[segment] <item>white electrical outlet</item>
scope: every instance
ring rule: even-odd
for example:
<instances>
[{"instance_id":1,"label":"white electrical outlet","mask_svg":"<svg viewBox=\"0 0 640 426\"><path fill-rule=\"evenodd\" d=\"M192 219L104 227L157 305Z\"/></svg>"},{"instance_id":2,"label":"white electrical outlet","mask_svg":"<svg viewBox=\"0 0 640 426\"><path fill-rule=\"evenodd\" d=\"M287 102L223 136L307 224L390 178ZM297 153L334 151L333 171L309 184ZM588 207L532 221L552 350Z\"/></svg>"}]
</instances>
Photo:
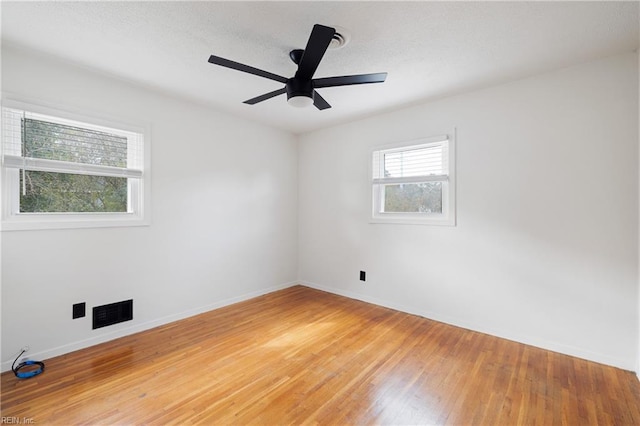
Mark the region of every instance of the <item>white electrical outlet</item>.
<instances>
[{"instance_id":1,"label":"white electrical outlet","mask_svg":"<svg viewBox=\"0 0 640 426\"><path fill-rule=\"evenodd\" d=\"M25 352L25 353L29 351L30 347L28 345L23 347L22 346L21 351Z\"/></svg>"}]
</instances>

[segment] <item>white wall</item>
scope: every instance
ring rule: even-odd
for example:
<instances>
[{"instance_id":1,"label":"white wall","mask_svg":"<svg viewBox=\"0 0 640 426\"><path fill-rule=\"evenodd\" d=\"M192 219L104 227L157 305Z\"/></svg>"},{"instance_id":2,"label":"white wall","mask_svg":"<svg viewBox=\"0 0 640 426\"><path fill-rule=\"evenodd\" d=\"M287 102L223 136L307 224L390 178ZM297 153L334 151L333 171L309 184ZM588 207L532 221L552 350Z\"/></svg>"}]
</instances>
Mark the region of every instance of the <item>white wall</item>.
<instances>
[{"instance_id":1,"label":"white wall","mask_svg":"<svg viewBox=\"0 0 640 426\"><path fill-rule=\"evenodd\" d=\"M299 278L308 285L418 314L441 321L632 370L636 368L638 348L638 59L634 53L589 63L355 122L301 136L299 151ZM369 150L375 146L450 132L457 127L457 227L369 224ZM358 270L367 271L367 283L358 281Z\"/></svg>"},{"instance_id":2,"label":"white wall","mask_svg":"<svg viewBox=\"0 0 640 426\"><path fill-rule=\"evenodd\" d=\"M21 345L30 345L33 358L46 358L282 287L300 278L306 284L470 328L629 369L640 368L640 342L638 254L638 56L623 55L300 136L299 148L291 135L44 57L2 46L2 89L25 97L152 124L152 226L136 228L2 232L2 366L5 370ZM458 226L438 227L369 224L368 152L371 146L458 130ZM89 317L71 321L71 304L85 300L90 307L129 298L134 298L134 321L92 331ZM368 271L366 284L357 280L360 269Z\"/></svg>"},{"instance_id":3,"label":"white wall","mask_svg":"<svg viewBox=\"0 0 640 426\"><path fill-rule=\"evenodd\" d=\"M2 232L2 365L5 370L21 346L30 345L32 358L45 358L273 290L294 283L297 271L297 144L294 136L63 63L3 46L2 57L2 90L49 103L152 124L152 225L148 227ZM91 331L91 306L134 298L134 321ZM72 303L87 302L87 318L71 320Z\"/></svg>"}]
</instances>

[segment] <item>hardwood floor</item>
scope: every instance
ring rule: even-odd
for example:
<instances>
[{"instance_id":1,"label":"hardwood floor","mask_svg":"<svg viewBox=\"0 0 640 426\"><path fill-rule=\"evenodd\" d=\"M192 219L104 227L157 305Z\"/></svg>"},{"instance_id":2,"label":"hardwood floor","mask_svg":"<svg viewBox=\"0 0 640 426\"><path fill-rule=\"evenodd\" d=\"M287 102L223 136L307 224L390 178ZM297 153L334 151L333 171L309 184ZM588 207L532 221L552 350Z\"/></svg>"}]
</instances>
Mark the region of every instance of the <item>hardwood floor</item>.
<instances>
[{"instance_id":1,"label":"hardwood floor","mask_svg":"<svg viewBox=\"0 0 640 426\"><path fill-rule=\"evenodd\" d=\"M296 285L291 288L63 356L47 360L45 373L32 379L17 380L10 371L1 375L2 420L8 417L29 418L36 424L338 424L581 425L640 425L640 383L633 373L497 338Z\"/></svg>"}]
</instances>

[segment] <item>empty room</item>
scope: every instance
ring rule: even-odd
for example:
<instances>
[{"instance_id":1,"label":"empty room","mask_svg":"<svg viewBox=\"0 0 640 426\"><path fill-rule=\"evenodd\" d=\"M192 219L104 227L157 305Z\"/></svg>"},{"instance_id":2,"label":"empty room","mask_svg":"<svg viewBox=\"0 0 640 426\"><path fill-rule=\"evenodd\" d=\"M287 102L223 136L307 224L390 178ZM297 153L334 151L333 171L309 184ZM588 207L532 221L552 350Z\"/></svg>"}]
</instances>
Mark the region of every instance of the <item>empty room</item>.
<instances>
[{"instance_id":1,"label":"empty room","mask_svg":"<svg viewBox=\"0 0 640 426\"><path fill-rule=\"evenodd\" d=\"M639 2L340 2L148 1L0 2L1 21L1 374L0 424L165 424L622 425L640 425Z\"/></svg>"}]
</instances>

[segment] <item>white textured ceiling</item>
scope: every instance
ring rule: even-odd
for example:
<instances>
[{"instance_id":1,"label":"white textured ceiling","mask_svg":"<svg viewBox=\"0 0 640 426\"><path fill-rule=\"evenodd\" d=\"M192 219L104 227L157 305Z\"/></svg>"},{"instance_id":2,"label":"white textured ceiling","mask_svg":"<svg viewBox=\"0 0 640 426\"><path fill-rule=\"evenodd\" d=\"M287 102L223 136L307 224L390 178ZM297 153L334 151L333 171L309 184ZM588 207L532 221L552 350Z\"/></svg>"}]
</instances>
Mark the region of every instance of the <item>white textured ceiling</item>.
<instances>
[{"instance_id":1,"label":"white textured ceiling","mask_svg":"<svg viewBox=\"0 0 640 426\"><path fill-rule=\"evenodd\" d=\"M2 42L43 52L157 89L208 104L218 109L296 133L308 131L430 99L511 80L609 55L638 49L639 2L225 2L12 2L2 1ZM312 25L342 26L350 31L352 39L344 48L327 52L314 77L380 72L388 72L387 82L379 84L320 89L320 93L333 107L327 110L297 109L288 106L284 94L254 106L244 105L242 101L282 87L280 83L209 64L207 60L211 53L288 77L294 74L296 67L287 56L291 49L305 47Z\"/></svg>"}]
</instances>

